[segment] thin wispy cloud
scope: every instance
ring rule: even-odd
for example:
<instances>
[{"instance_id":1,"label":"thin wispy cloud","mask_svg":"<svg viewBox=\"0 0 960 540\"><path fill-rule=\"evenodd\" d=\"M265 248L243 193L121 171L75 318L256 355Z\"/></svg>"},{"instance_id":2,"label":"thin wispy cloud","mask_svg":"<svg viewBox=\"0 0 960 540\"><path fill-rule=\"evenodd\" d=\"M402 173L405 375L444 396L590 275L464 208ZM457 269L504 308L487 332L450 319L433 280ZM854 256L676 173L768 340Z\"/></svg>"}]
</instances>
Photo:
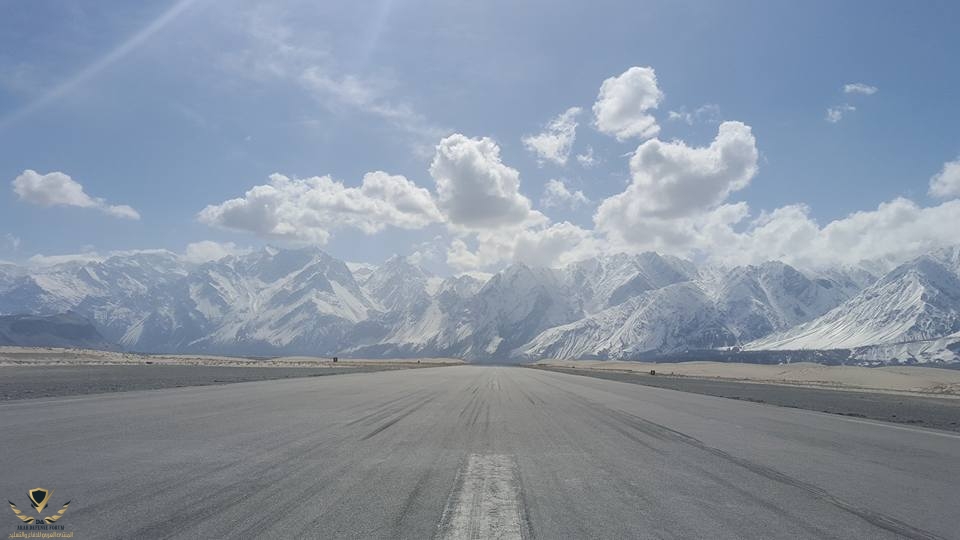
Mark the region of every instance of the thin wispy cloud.
<instances>
[{"instance_id":1,"label":"thin wispy cloud","mask_svg":"<svg viewBox=\"0 0 960 540\"><path fill-rule=\"evenodd\" d=\"M840 105L828 108L826 114L826 120L830 123L838 123L849 113L856 111L856 107L849 104Z\"/></svg>"},{"instance_id":2,"label":"thin wispy cloud","mask_svg":"<svg viewBox=\"0 0 960 540\"><path fill-rule=\"evenodd\" d=\"M878 87L869 85L862 83L849 83L844 85L843 90L845 94L851 94L872 95L878 92Z\"/></svg>"},{"instance_id":3,"label":"thin wispy cloud","mask_svg":"<svg viewBox=\"0 0 960 540\"><path fill-rule=\"evenodd\" d=\"M58 84L38 97L0 119L0 130L68 95L81 85L89 81L109 67L120 61L138 48L179 17L192 6L202 0L179 0L155 19L97 60L85 67L68 79Z\"/></svg>"},{"instance_id":4,"label":"thin wispy cloud","mask_svg":"<svg viewBox=\"0 0 960 540\"><path fill-rule=\"evenodd\" d=\"M707 104L697 108L692 111L687 111L685 107L682 107L677 110L672 110L668 111L668 119L672 121L680 121L690 125L697 123L719 123L721 119L720 110L719 106L714 104Z\"/></svg>"},{"instance_id":5,"label":"thin wispy cloud","mask_svg":"<svg viewBox=\"0 0 960 540\"><path fill-rule=\"evenodd\" d=\"M251 78L264 85L283 83L293 84L328 110L357 112L379 119L395 129L413 137L412 144L419 153L425 155L430 151L428 147L453 130L436 124L402 97L399 82L383 74L369 75L338 66L336 51L317 38L301 39L300 33L275 13L254 10L237 16L246 44L244 49L224 52L221 64L234 76ZM381 30L373 32L364 48L364 59L379 39ZM363 67L368 63L364 60L352 68Z\"/></svg>"}]
</instances>

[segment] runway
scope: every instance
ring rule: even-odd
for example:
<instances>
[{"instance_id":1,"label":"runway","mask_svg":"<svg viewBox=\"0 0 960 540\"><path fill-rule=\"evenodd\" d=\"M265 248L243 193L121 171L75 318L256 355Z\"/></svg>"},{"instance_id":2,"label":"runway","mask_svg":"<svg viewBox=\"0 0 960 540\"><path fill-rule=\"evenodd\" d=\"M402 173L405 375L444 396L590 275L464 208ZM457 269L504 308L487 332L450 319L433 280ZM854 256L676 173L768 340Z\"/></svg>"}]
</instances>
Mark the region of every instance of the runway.
<instances>
[{"instance_id":1,"label":"runway","mask_svg":"<svg viewBox=\"0 0 960 540\"><path fill-rule=\"evenodd\" d=\"M56 490L43 516L71 502L58 524L77 538L751 538L960 538L960 434L707 396L581 376L523 368L458 366L15 401L0 404L0 496L31 512L26 492L37 486ZM10 510L0 509L0 533L14 532L20 522Z\"/></svg>"}]
</instances>

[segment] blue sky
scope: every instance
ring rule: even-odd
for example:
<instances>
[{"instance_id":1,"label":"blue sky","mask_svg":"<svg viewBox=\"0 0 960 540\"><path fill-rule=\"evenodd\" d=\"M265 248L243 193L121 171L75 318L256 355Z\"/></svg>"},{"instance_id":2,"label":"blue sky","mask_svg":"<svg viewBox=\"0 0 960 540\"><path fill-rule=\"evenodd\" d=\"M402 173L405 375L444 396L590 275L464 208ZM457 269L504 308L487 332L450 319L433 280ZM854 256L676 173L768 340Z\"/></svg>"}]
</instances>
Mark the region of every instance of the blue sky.
<instances>
[{"instance_id":1,"label":"blue sky","mask_svg":"<svg viewBox=\"0 0 960 540\"><path fill-rule=\"evenodd\" d=\"M415 254L437 271L491 270L514 260L552 265L602 252L652 250L737 263L780 257L808 267L879 258L895 261L950 241L944 230L960 230L960 165L960 109L956 104L959 6L954 2L522 2L281 2L269 4L198 0L156 3L35 1L3 4L0 20L0 181L0 259L23 262L38 255L158 248L182 252L193 242L217 241L224 252L271 244L316 244L345 260L380 262L392 253ZM564 165L544 158L523 142L572 107L580 108ZM610 78L620 107L605 114L620 126L652 121L656 131L622 137L597 123L601 85ZM286 178L275 214L254 213L261 199L244 195L276 173ZM360 190L365 173L377 171L387 178ZM543 200L550 180L567 190ZM595 162L587 167L577 157L590 149ZM332 176L322 187L303 178ZM437 168L438 145L450 150ZM650 155L631 160L643 144Z\"/></svg>"}]
</instances>

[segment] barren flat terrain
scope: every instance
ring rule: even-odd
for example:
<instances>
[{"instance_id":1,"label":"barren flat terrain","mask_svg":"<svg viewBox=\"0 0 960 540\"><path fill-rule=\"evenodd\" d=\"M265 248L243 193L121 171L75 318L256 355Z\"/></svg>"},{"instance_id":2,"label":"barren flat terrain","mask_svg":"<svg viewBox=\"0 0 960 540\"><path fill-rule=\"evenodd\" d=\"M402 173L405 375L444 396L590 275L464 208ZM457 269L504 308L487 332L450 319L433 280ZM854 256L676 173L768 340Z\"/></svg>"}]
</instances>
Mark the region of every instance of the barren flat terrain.
<instances>
[{"instance_id":1,"label":"barren flat terrain","mask_svg":"<svg viewBox=\"0 0 960 540\"><path fill-rule=\"evenodd\" d=\"M80 349L1 346L0 351L0 366L47 365L156 365L254 367L335 367L339 368L361 366L415 364L435 364L439 365L462 364L462 360L450 358L388 359L339 358L336 363L329 357L291 356L275 357L241 357L206 355L187 355L147 354Z\"/></svg>"},{"instance_id":2,"label":"barren flat terrain","mask_svg":"<svg viewBox=\"0 0 960 540\"><path fill-rule=\"evenodd\" d=\"M12 400L138 390L146 390L304 377L313 377L411 368L456 365L463 362L453 359L385 360L342 359L335 363L329 358L302 357L250 358L192 355L151 355L71 349L0 347L0 400Z\"/></svg>"},{"instance_id":3,"label":"barren flat terrain","mask_svg":"<svg viewBox=\"0 0 960 540\"><path fill-rule=\"evenodd\" d=\"M535 363L539 366L560 367L568 369L600 370L614 372L649 373L652 369L659 375L716 379L771 384L794 385L853 391L894 392L948 396L960 396L960 370L912 366L894 366L873 368L854 366L830 366L812 363L799 363L776 365L712 362L655 363L642 362L569 360L545 360Z\"/></svg>"},{"instance_id":4,"label":"barren flat terrain","mask_svg":"<svg viewBox=\"0 0 960 540\"><path fill-rule=\"evenodd\" d=\"M741 379L717 376L671 375L672 367L685 368L684 364L645 364L656 371L656 376L639 369L614 369L570 368L577 363L557 363L532 365L536 369L554 371L603 379L779 406L804 409L861 418L916 425L960 432L960 397L940 392L922 392L886 389L870 390L851 385L824 384L820 381L786 383L776 379L769 382L758 379ZM730 375L722 366L734 367L730 372L751 373L753 367L781 367L732 364L719 364L710 367L712 372ZM916 368L923 372L927 368Z\"/></svg>"}]
</instances>

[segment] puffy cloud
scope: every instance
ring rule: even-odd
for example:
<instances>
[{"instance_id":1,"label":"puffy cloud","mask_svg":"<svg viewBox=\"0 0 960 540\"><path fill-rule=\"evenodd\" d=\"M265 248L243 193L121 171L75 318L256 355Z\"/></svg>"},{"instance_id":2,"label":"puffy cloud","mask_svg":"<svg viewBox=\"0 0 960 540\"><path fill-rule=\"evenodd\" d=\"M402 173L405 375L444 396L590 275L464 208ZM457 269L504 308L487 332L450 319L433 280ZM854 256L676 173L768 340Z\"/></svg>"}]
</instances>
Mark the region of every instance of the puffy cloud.
<instances>
[{"instance_id":1,"label":"puffy cloud","mask_svg":"<svg viewBox=\"0 0 960 540\"><path fill-rule=\"evenodd\" d=\"M197 216L201 222L229 229L253 232L262 236L325 244L333 228L354 227L370 235L390 226L415 230L443 220L428 190L418 187L404 177L379 171L365 174L360 187L347 187L329 176L292 179L277 173L270 176L268 184L256 186L246 192L244 196L206 207Z\"/></svg>"},{"instance_id":2,"label":"puffy cloud","mask_svg":"<svg viewBox=\"0 0 960 540\"><path fill-rule=\"evenodd\" d=\"M213 241L206 240L187 244L182 258L188 262L201 263L219 260L230 255L238 255L251 252L249 248L238 248L235 243L231 242L222 243Z\"/></svg>"},{"instance_id":3,"label":"puffy cloud","mask_svg":"<svg viewBox=\"0 0 960 540\"><path fill-rule=\"evenodd\" d=\"M849 104L842 104L827 109L826 120L831 123L838 123L847 113L856 111L856 107Z\"/></svg>"},{"instance_id":4,"label":"puffy cloud","mask_svg":"<svg viewBox=\"0 0 960 540\"><path fill-rule=\"evenodd\" d=\"M548 208L553 207L560 207L567 206L571 208L575 208L579 206L590 202L581 190L570 191L562 179L550 179L546 184L543 196L541 199L541 205Z\"/></svg>"},{"instance_id":5,"label":"puffy cloud","mask_svg":"<svg viewBox=\"0 0 960 540\"><path fill-rule=\"evenodd\" d=\"M854 264L864 261L878 261L893 265L935 249L956 244L956 231L960 229L960 200L952 200L933 207L921 207L912 201L901 198L880 204L875 210L855 212L843 218L832 221L821 227L809 216L810 210L804 205L786 206L761 216L752 222L745 231L737 232L732 228L736 220L715 229L712 237L706 237L704 247L716 258L742 263L777 259L803 267L828 267L840 264Z\"/></svg>"},{"instance_id":6,"label":"puffy cloud","mask_svg":"<svg viewBox=\"0 0 960 540\"><path fill-rule=\"evenodd\" d=\"M138 220L141 216L135 209L126 205L111 205L101 198L92 197L85 192L83 186L68 175L57 171L46 174L41 174L33 170L27 169L12 181L13 189L20 199L24 201L46 207L59 206L70 206L95 209L112 216L122 218Z\"/></svg>"},{"instance_id":7,"label":"puffy cloud","mask_svg":"<svg viewBox=\"0 0 960 540\"><path fill-rule=\"evenodd\" d=\"M453 240L447 254L447 264L459 271L483 269L495 269L506 263L519 262L532 266L557 267L598 254L600 246L590 231L567 222L563 222L544 227L533 227L481 232L476 235L476 249L472 252L464 240L459 238Z\"/></svg>"},{"instance_id":8,"label":"puffy cloud","mask_svg":"<svg viewBox=\"0 0 960 540\"><path fill-rule=\"evenodd\" d=\"M929 190L929 195L942 199L960 197L960 159L944 163L942 170L930 179Z\"/></svg>"},{"instance_id":9,"label":"puffy cloud","mask_svg":"<svg viewBox=\"0 0 960 540\"><path fill-rule=\"evenodd\" d=\"M591 231L579 227L568 222L560 222L538 230L526 230L516 235L512 250L513 260L532 266L558 267L598 254L598 247Z\"/></svg>"},{"instance_id":10,"label":"puffy cloud","mask_svg":"<svg viewBox=\"0 0 960 540\"><path fill-rule=\"evenodd\" d=\"M659 128L654 117L647 112L652 109L656 109L663 99L663 94L658 87L654 69L649 67L631 67L621 75L606 79L602 84L596 101L593 107L596 128L601 132L614 136L620 141L635 137L647 138L655 136L659 133Z\"/></svg>"},{"instance_id":11,"label":"puffy cloud","mask_svg":"<svg viewBox=\"0 0 960 540\"><path fill-rule=\"evenodd\" d=\"M440 209L452 225L472 229L494 228L515 225L537 218L538 213L531 211L531 202L519 192L520 178L518 171L501 162L499 146L490 138L469 138L461 134L455 134L442 139L436 148L436 152L429 171L437 186L437 202Z\"/></svg>"},{"instance_id":12,"label":"puffy cloud","mask_svg":"<svg viewBox=\"0 0 960 540\"><path fill-rule=\"evenodd\" d=\"M458 238L452 241L450 247L447 252L447 264L458 271L465 271L479 268L482 266L479 254L471 252L465 241Z\"/></svg>"},{"instance_id":13,"label":"puffy cloud","mask_svg":"<svg viewBox=\"0 0 960 540\"><path fill-rule=\"evenodd\" d=\"M576 118L581 112L580 107L572 107L549 122L543 132L537 135L527 136L522 139L524 146L536 155L540 164L548 161L560 165L565 165L569 157L575 138L576 129L578 125Z\"/></svg>"},{"instance_id":14,"label":"puffy cloud","mask_svg":"<svg viewBox=\"0 0 960 540\"><path fill-rule=\"evenodd\" d=\"M613 237L605 247L605 251L626 251L637 252L651 250L685 257L704 258L726 264L755 264L770 260L780 260L802 268L821 269L869 261L890 267L934 249L956 244L955 231L960 229L960 200L952 200L937 206L924 208L906 199L898 198L881 204L874 210L856 212L821 226L810 215L810 208L802 204L787 205L762 214L751 220L747 203L725 204L705 213L685 218L645 220L635 236Z\"/></svg>"},{"instance_id":15,"label":"puffy cloud","mask_svg":"<svg viewBox=\"0 0 960 540\"><path fill-rule=\"evenodd\" d=\"M674 219L693 218L719 205L733 192L747 186L757 171L758 152L750 127L740 122L725 122L719 126L718 135L708 147L689 147L680 140L667 143L654 139L640 145L630 161L632 180L626 190L603 201L597 210L594 220L598 229L619 243L649 245L659 245L658 237L671 241L678 234L671 225Z\"/></svg>"},{"instance_id":16,"label":"puffy cloud","mask_svg":"<svg viewBox=\"0 0 960 540\"><path fill-rule=\"evenodd\" d=\"M849 94L874 95L878 90L877 86L873 86L862 83L848 83L843 86L844 93Z\"/></svg>"}]
</instances>

